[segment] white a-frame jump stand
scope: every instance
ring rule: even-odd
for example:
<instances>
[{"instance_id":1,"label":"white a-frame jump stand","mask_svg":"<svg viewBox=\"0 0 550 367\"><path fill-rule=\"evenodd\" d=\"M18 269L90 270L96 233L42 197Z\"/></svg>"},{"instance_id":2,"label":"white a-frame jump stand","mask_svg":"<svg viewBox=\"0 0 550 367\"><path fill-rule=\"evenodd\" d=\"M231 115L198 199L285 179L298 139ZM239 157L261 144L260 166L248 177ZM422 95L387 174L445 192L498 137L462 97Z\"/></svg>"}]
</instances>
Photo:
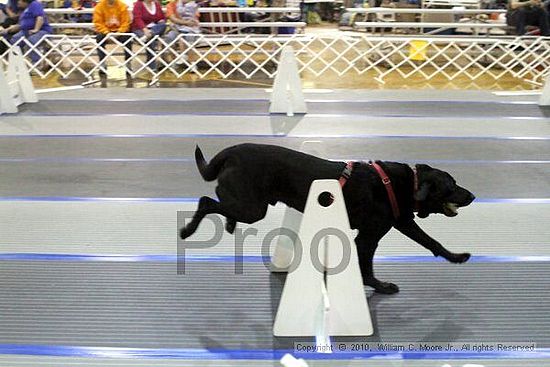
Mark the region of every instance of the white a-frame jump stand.
<instances>
[{"instance_id":1,"label":"white a-frame jump stand","mask_svg":"<svg viewBox=\"0 0 550 367\"><path fill-rule=\"evenodd\" d=\"M290 207L286 207L285 210L281 227L282 230L277 238L277 242L271 261L272 265L271 270L273 272L287 272L290 265L293 259L294 253L294 239L286 234L291 233L298 234L303 215L302 213ZM300 147L300 151L304 153L314 155L322 158L326 158L326 152L322 141L307 140L303 142Z\"/></svg>"},{"instance_id":2,"label":"white a-frame jump stand","mask_svg":"<svg viewBox=\"0 0 550 367\"><path fill-rule=\"evenodd\" d=\"M369 336L374 332L360 272L357 252L352 236L342 191L337 180L317 180L312 183L299 229L294 251L296 256L287 276L274 324L274 336L314 336L328 340L328 336ZM328 207L324 207L318 202L319 195L327 192L334 198Z\"/></svg>"},{"instance_id":3,"label":"white a-frame jump stand","mask_svg":"<svg viewBox=\"0 0 550 367\"><path fill-rule=\"evenodd\" d=\"M23 103L33 103L38 101L29 72L19 47L12 47L10 51L7 71L6 76L0 66L0 114L7 113L18 113L17 107Z\"/></svg>"},{"instance_id":4,"label":"white a-frame jump stand","mask_svg":"<svg viewBox=\"0 0 550 367\"><path fill-rule=\"evenodd\" d=\"M305 101L302 91L301 82L295 57L292 47L287 46L283 48L277 72L275 78L270 103L269 113L284 113L291 117L296 113L303 114L307 113Z\"/></svg>"},{"instance_id":5,"label":"white a-frame jump stand","mask_svg":"<svg viewBox=\"0 0 550 367\"><path fill-rule=\"evenodd\" d=\"M550 73L546 78L542 91L538 104L540 105L538 106L550 106Z\"/></svg>"}]
</instances>

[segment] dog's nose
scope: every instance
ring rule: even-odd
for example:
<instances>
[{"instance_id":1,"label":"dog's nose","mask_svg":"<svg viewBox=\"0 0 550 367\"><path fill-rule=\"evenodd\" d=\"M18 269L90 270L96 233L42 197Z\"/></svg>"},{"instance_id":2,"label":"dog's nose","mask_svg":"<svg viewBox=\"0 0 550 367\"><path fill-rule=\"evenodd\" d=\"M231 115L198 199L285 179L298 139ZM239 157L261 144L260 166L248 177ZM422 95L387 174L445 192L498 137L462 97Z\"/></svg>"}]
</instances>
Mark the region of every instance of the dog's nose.
<instances>
[{"instance_id":1,"label":"dog's nose","mask_svg":"<svg viewBox=\"0 0 550 367\"><path fill-rule=\"evenodd\" d=\"M474 201L476 197L471 193L470 192L470 196L469 200L470 198L470 203Z\"/></svg>"}]
</instances>

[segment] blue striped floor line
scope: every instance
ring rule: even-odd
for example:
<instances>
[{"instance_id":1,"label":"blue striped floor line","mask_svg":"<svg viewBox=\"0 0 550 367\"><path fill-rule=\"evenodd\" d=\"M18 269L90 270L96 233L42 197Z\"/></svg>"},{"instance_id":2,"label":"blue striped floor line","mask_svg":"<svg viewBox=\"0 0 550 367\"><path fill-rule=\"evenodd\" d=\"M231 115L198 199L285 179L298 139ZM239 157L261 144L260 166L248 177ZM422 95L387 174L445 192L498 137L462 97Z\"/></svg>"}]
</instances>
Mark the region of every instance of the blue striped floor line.
<instances>
[{"instance_id":1,"label":"blue striped floor line","mask_svg":"<svg viewBox=\"0 0 550 367\"><path fill-rule=\"evenodd\" d=\"M338 119L347 118L360 119L366 121L372 118L382 118L403 119L407 119L411 118L415 119L432 120L436 120L440 121L446 117L470 120L474 119L477 120L487 118L491 119L506 120L533 121L548 121L550 117L542 116L487 116L483 117L477 116L456 116L452 115L448 116L426 115L398 114L368 114L352 113L348 114L336 113L322 113L318 114L312 113L308 113L307 118L340 118ZM269 116L273 118L273 115Z\"/></svg>"},{"instance_id":2,"label":"blue striped floor line","mask_svg":"<svg viewBox=\"0 0 550 367\"><path fill-rule=\"evenodd\" d=\"M79 157L32 157L30 158L0 158L0 163L69 163L102 163L109 162L116 163L118 162L131 163L195 163L195 158L101 158ZM434 160L420 160L424 164L458 164L473 165L506 164L550 164L550 160ZM396 158L385 158L382 160L391 161L395 161L410 164L420 163L416 161ZM345 161L349 160L356 161L368 161L368 158L357 159L355 158L329 158L329 160L336 161Z\"/></svg>"},{"instance_id":3,"label":"blue striped floor line","mask_svg":"<svg viewBox=\"0 0 550 367\"><path fill-rule=\"evenodd\" d=\"M325 99L321 100L313 99L305 99L306 102L315 103L340 103L375 104L378 106L387 102L392 103L413 103L417 102L419 103L450 104L464 104L485 105L490 104L505 105L509 104L514 105L538 105L538 100L528 101L484 101L462 100L415 100L401 100L397 99L393 100L381 99L351 100L337 99Z\"/></svg>"},{"instance_id":4,"label":"blue striped floor line","mask_svg":"<svg viewBox=\"0 0 550 367\"><path fill-rule=\"evenodd\" d=\"M380 99L370 98L372 99L358 99L354 100L340 99L307 99L306 97L305 102L314 103L339 103L374 104L378 105L382 103L412 103L449 104L475 104L480 105L495 104L500 105L504 104L533 105L538 105L538 100L529 101L523 100L498 101L462 100L433 100L429 99L423 100ZM122 98L108 98L106 99L85 99L86 102L92 103L97 102L101 103L108 102L194 102L208 101L211 102L221 102L236 101L241 102L243 99L247 102L270 102L270 98L195 98L167 99L144 99ZM60 99L54 98L52 99L44 99L44 101L55 101L78 102L82 102L82 99L64 98ZM303 92L307 93L307 89Z\"/></svg>"},{"instance_id":5,"label":"blue striped floor line","mask_svg":"<svg viewBox=\"0 0 550 367\"><path fill-rule=\"evenodd\" d=\"M19 201L42 202L127 202L129 203L134 202L139 203L148 202L189 203L197 203L200 198L194 197L159 197L155 198L149 197L83 197L58 196L0 196L0 202L5 201ZM476 198L474 203L481 204L487 203L510 204L550 204L550 198Z\"/></svg>"},{"instance_id":6,"label":"blue striped floor line","mask_svg":"<svg viewBox=\"0 0 550 367\"><path fill-rule=\"evenodd\" d=\"M487 203L510 204L550 204L550 198L481 198L477 199L476 197L475 203Z\"/></svg>"},{"instance_id":7,"label":"blue striped floor line","mask_svg":"<svg viewBox=\"0 0 550 367\"><path fill-rule=\"evenodd\" d=\"M0 139L11 138L23 139L28 138L83 138L87 139L102 138L210 138L222 138L220 139L235 138L243 139L250 138L269 138L273 139L288 138L298 139L311 138L340 139L348 138L367 139L396 139L419 140L425 139L434 140L509 140L532 141L546 141L550 140L550 136L541 137L515 136L510 137L500 136L444 136L422 135L392 135L370 134L326 134L322 135L316 134L287 134L283 133L265 134L219 134L197 133L190 134L178 133L171 134L166 133L162 134L12 134L0 135Z\"/></svg>"},{"instance_id":8,"label":"blue striped floor line","mask_svg":"<svg viewBox=\"0 0 550 367\"><path fill-rule=\"evenodd\" d=\"M132 203L153 202L188 203L197 203L199 199L194 197L159 197L155 198L121 197L77 197L43 196L15 196L13 197L6 196L0 197L0 201L21 201L44 202L127 202Z\"/></svg>"},{"instance_id":9,"label":"blue striped floor line","mask_svg":"<svg viewBox=\"0 0 550 367\"><path fill-rule=\"evenodd\" d=\"M195 160L191 158L100 158L78 157L34 157L30 158L0 158L0 163L99 163L108 162L141 163L184 163L195 162Z\"/></svg>"},{"instance_id":10,"label":"blue striped floor line","mask_svg":"<svg viewBox=\"0 0 550 367\"><path fill-rule=\"evenodd\" d=\"M193 262L222 263L233 263L237 262L250 263L270 263L270 257L249 255L238 258L232 255L188 255L183 256L171 255L100 255L78 254L59 254L37 253L0 253L0 261L49 261L72 262L110 262L133 263L175 263L178 261ZM550 256L513 256L475 255L470 258L469 263L511 263L550 262ZM419 255L401 255L397 256L375 256L375 261L381 263L445 263L447 261L439 257Z\"/></svg>"},{"instance_id":11,"label":"blue striped floor line","mask_svg":"<svg viewBox=\"0 0 550 367\"><path fill-rule=\"evenodd\" d=\"M169 111L155 112L127 113L113 113L105 112L101 113L85 112L41 112L25 111L22 116L31 117L84 117L91 116L114 117L134 117L157 116L192 116L229 117L257 117L261 116L268 117L275 117L268 112L229 112L213 111L209 112L205 111L201 112L167 112ZM462 115L438 116L418 114L369 114L358 112L352 112L348 113L311 113L306 115L310 118L322 117L327 118L344 118L357 116L365 119L376 118L412 118L435 119L442 119L446 117L452 117L469 120L475 119L492 118L504 120L534 120L547 121L550 117L540 116L486 116L482 117L478 116L466 116Z\"/></svg>"},{"instance_id":12,"label":"blue striped floor line","mask_svg":"<svg viewBox=\"0 0 550 367\"><path fill-rule=\"evenodd\" d=\"M513 359L550 359L550 348L540 348L530 352L506 352L500 351L488 352L378 352L306 353L297 353L292 350L252 349L156 349L109 347L87 347L46 345L0 344L0 355L16 355L61 357L100 358L125 359L171 359L194 360L279 360L288 352L299 358L303 358L307 360L339 360L362 359L415 360L477 360L500 359L504 360Z\"/></svg>"}]
</instances>

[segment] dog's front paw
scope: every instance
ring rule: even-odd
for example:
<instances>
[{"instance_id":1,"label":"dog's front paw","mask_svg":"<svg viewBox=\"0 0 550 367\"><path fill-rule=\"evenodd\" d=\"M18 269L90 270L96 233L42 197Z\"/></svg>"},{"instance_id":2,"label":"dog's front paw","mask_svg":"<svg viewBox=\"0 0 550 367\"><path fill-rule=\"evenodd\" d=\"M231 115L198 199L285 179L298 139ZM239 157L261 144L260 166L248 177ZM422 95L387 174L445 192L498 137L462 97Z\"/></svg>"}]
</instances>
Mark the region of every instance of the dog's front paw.
<instances>
[{"instance_id":1,"label":"dog's front paw","mask_svg":"<svg viewBox=\"0 0 550 367\"><path fill-rule=\"evenodd\" d=\"M383 294L394 294L399 292L399 288L396 284L388 282L383 282L376 279L366 279L363 283L368 286L374 288L375 292Z\"/></svg>"},{"instance_id":2,"label":"dog's front paw","mask_svg":"<svg viewBox=\"0 0 550 367\"><path fill-rule=\"evenodd\" d=\"M461 254L453 254L448 260L453 263L459 264L467 262L470 259L471 255L470 253L463 253Z\"/></svg>"}]
</instances>

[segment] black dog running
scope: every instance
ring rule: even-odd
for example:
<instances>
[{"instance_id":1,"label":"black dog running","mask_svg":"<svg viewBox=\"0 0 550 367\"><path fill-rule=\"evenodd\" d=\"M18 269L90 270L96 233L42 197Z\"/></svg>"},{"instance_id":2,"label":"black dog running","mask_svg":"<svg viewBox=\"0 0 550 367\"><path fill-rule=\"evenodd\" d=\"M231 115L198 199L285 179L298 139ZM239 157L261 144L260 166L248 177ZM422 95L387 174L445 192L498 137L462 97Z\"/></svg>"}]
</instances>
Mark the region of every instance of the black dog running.
<instances>
[{"instance_id":1,"label":"black dog running","mask_svg":"<svg viewBox=\"0 0 550 367\"><path fill-rule=\"evenodd\" d=\"M343 192L351 227L359 232L355 239L364 284L373 287L377 292L391 294L400 291L397 285L376 279L373 270L373 258L380 239L393 227L431 252L436 256L440 256L453 263L465 263L470 257L469 253L452 253L422 230L415 222L415 211L421 219L438 212L452 218L458 214L458 208L469 205L475 198L471 192L457 185L455 179L448 173L420 163L413 168L401 163L380 161L374 165L361 162L352 162L350 175L343 187ZM320 179L340 179L346 168L346 163L326 160L279 146L252 144L240 144L223 150L207 163L199 147L195 151L196 162L201 175L205 181L217 180L216 192L219 201L206 196L200 198L198 208L191 221L179 232L182 240L192 235L206 215L216 213L227 217L226 230L232 234L237 222L251 224L265 218L268 206L281 202L303 213L311 182ZM380 171L388 177L384 180L390 185L384 183ZM391 199L390 189L395 198Z\"/></svg>"}]
</instances>

